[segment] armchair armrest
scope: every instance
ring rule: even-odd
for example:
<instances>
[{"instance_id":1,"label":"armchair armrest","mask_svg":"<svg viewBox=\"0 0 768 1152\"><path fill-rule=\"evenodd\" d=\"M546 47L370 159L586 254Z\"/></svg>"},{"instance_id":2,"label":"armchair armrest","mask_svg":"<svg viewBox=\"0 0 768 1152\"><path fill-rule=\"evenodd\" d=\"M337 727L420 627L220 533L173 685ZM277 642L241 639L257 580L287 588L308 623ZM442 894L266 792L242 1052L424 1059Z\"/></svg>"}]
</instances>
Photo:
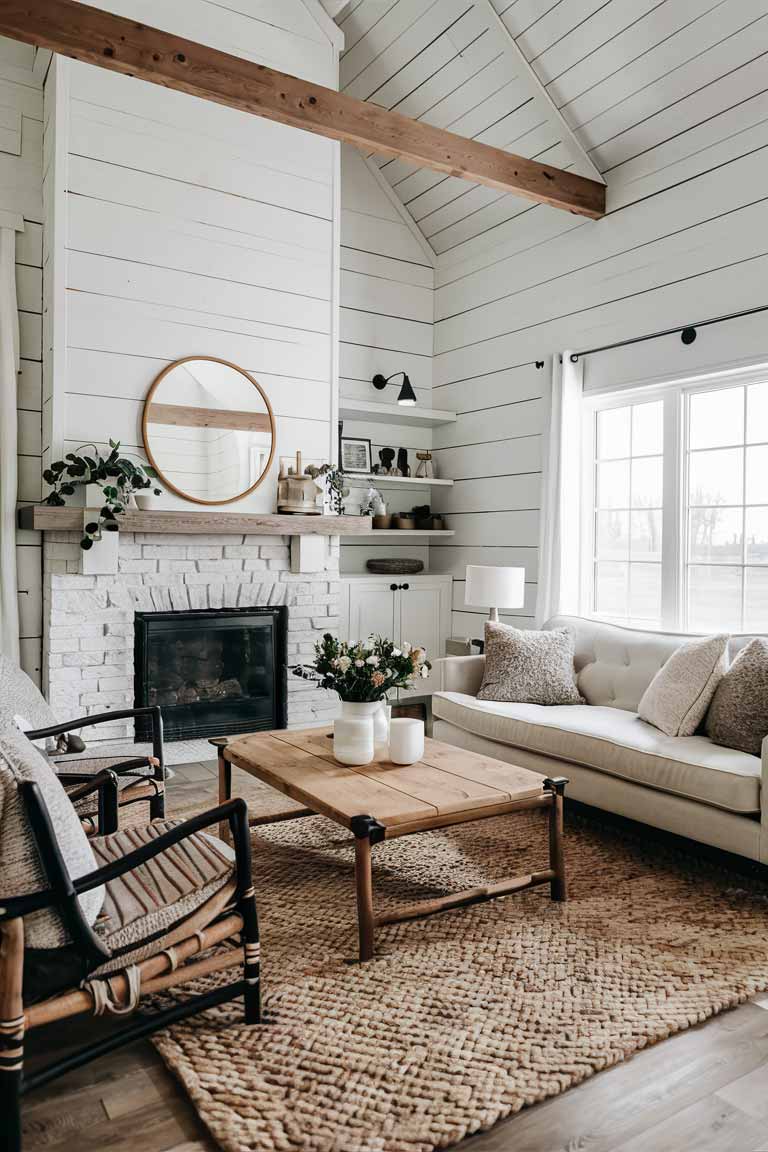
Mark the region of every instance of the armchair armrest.
<instances>
[{"instance_id":1,"label":"armchair armrest","mask_svg":"<svg viewBox=\"0 0 768 1152\"><path fill-rule=\"evenodd\" d=\"M27 731L25 734L31 741L59 735L80 728L92 726L117 720L134 718L138 716L146 716L151 720L153 757L158 761L156 779L164 779L163 764L162 720L161 710L157 705L127 709L122 709L78 718L40 729Z\"/></svg>"},{"instance_id":2,"label":"armchair armrest","mask_svg":"<svg viewBox=\"0 0 768 1152\"><path fill-rule=\"evenodd\" d=\"M98 792L98 827L100 834L108 834L118 830L119 822L118 782L116 774L111 770L104 769L94 775L78 773L59 773L58 778L64 784L76 783L76 787L68 791L68 799L74 804L90 795L94 792Z\"/></svg>"},{"instance_id":3,"label":"armchair armrest","mask_svg":"<svg viewBox=\"0 0 768 1152\"><path fill-rule=\"evenodd\" d=\"M447 657L434 661L433 670L437 676L435 691L447 691L476 696L482 683L485 664L485 657L481 655Z\"/></svg>"}]
</instances>

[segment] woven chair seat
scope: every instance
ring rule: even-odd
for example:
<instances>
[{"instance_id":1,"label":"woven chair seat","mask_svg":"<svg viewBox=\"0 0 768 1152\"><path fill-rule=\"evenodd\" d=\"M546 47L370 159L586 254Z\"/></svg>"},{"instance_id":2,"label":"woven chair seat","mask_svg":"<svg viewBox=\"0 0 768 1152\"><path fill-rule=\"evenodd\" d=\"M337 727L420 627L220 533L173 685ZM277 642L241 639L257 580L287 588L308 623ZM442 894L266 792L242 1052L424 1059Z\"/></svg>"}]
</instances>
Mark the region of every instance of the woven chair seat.
<instances>
[{"instance_id":1,"label":"woven chair seat","mask_svg":"<svg viewBox=\"0 0 768 1152\"><path fill-rule=\"evenodd\" d=\"M197 833L135 869L107 883L105 899L95 930L112 954L111 958L96 971L95 975L108 974L168 948L170 934L177 940L191 933L184 923L194 917L195 924L208 923L231 903L235 891L234 852L227 844L209 834ZM99 867L105 866L155 838L176 825L178 821L156 821L149 825L127 828L111 835L92 838L91 844ZM173 931L181 925L180 932Z\"/></svg>"},{"instance_id":2,"label":"woven chair seat","mask_svg":"<svg viewBox=\"0 0 768 1152\"><path fill-rule=\"evenodd\" d=\"M118 755L92 757L80 755L70 755L62 757L55 755L49 756L57 774L70 772L85 775L94 775L102 770L111 768L133 758L130 754L125 752ZM129 777L153 777L154 767L148 763L130 770Z\"/></svg>"}]
</instances>

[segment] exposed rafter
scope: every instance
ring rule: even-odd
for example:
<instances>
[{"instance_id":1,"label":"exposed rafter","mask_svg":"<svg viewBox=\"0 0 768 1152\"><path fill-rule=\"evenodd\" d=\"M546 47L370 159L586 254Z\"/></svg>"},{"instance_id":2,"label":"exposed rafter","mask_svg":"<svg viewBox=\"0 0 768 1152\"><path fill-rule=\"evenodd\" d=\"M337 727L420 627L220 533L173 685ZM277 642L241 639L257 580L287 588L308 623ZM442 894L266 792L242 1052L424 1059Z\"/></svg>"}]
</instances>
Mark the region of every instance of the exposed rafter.
<instances>
[{"instance_id":1,"label":"exposed rafter","mask_svg":"<svg viewBox=\"0 0 768 1152\"><path fill-rule=\"evenodd\" d=\"M513 35L497 12L490 0L474 0L475 4L485 11L492 27L498 31L504 52L508 57L517 76L525 82L533 96L544 104L550 118L555 121L563 134L563 143L570 155L577 171L604 184L604 178L578 139L517 43Z\"/></svg>"},{"instance_id":2,"label":"exposed rafter","mask_svg":"<svg viewBox=\"0 0 768 1152\"><path fill-rule=\"evenodd\" d=\"M379 153L402 158L416 164L595 219L605 213L605 187L599 182L470 140L326 88L72 0L0 0L0 34L49 49L60 54L126 74Z\"/></svg>"}]
</instances>

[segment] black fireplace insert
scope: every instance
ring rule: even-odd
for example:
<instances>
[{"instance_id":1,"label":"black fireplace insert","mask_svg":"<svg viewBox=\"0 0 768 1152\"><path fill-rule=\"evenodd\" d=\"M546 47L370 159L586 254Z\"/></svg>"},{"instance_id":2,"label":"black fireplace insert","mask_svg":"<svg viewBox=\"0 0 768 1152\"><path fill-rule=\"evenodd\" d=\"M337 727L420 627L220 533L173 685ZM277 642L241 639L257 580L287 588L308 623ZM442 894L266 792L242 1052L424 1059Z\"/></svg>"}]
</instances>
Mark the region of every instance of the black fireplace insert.
<instances>
[{"instance_id":1,"label":"black fireplace insert","mask_svg":"<svg viewBox=\"0 0 768 1152\"><path fill-rule=\"evenodd\" d=\"M215 609L172 612L142 612L135 615L135 706L159 705L162 711L166 741L219 736L286 727L287 608L282 606L239 609ZM151 738L140 720L136 723L136 739L142 741Z\"/></svg>"}]
</instances>

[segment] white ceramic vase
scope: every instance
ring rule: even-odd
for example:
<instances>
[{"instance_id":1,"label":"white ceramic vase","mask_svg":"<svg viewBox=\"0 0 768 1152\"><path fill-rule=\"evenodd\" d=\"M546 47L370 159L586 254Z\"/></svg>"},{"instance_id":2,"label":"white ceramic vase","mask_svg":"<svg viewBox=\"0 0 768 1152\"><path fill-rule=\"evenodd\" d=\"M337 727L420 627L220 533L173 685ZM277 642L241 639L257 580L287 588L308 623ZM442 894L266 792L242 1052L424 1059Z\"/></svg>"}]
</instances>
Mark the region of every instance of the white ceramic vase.
<instances>
[{"instance_id":1,"label":"white ceramic vase","mask_svg":"<svg viewBox=\"0 0 768 1152\"><path fill-rule=\"evenodd\" d=\"M334 757L342 764L357 766L370 763L373 759L375 750L374 719L376 715L382 716L381 701L360 703L341 701L341 714L334 722Z\"/></svg>"}]
</instances>

